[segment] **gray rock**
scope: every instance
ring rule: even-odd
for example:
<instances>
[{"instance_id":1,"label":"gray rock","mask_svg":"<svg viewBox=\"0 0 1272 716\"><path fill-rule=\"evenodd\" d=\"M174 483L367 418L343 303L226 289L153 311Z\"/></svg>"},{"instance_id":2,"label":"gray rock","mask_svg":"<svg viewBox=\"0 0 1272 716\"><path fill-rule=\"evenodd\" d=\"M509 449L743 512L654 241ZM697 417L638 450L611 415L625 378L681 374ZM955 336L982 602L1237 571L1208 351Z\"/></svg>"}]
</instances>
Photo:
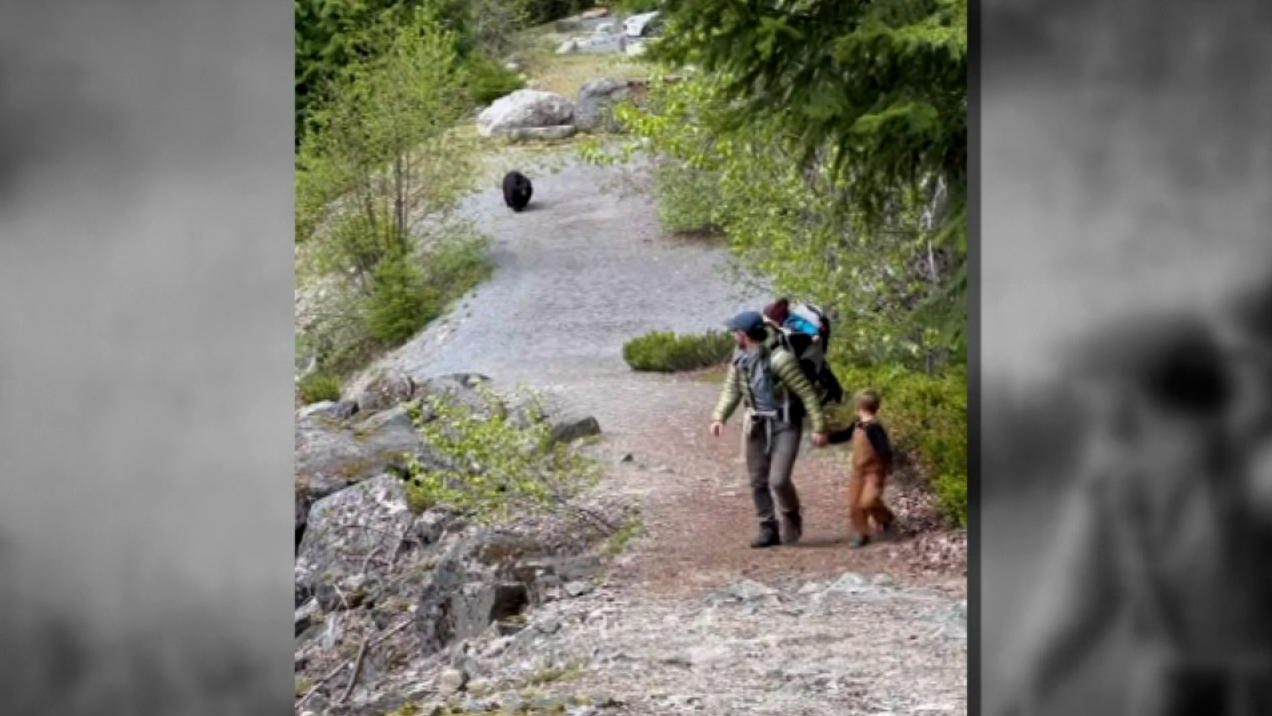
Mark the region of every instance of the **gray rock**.
<instances>
[{"instance_id":1,"label":"gray rock","mask_svg":"<svg viewBox=\"0 0 1272 716\"><path fill-rule=\"evenodd\" d=\"M394 368L383 368L372 373L353 398L361 412L373 412L393 407L400 402L410 399L415 387L411 378L404 373Z\"/></svg>"},{"instance_id":2,"label":"gray rock","mask_svg":"<svg viewBox=\"0 0 1272 716\"><path fill-rule=\"evenodd\" d=\"M754 601L763 598L778 595L777 591L761 583L746 578L730 585L708 597L708 602L714 605Z\"/></svg>"},{"instance_id":3,"label":"gray rock","mask_svg":"<svg viewBox=\"0 0 1272 716\"><path fill-rule=\"evenodd\" d=\"M295 630L295 636L298 637L306 630L315 623L321 612L317 599L311 599L299 608L295 610L294 618Z\"/></svg>"},{"instance_id":4,"label":"gray rock","mask_svg":"<svg viewBox=\"0 0 1272 716\"><path fill-rule=\"evenodd\" d=\"M372 414L354 426L354 433L356 437L366 437L392 430L405 431L415 431L414 421L411 415L412 410L418 410L418 404L411 402L399 404L391 408Z\"/></svg>"},{"instance_id":5,"label":"gray rock","mask_svg":"<svg viewBox=\"0 0 1272 716\"><path fill-rule=\"evenodd\" d=\"M593 585L589 582L577 580L568 582L564 586L566 593L573 597L577 597L585 595L593 590Z\"/></svg>"},{"instance_id":6,"label":"gray rock","mask_svg":"<svg viewBox=\"0 0 1272 716\"><path fill-rule=\"evenodd\" d=\"M342 400L338 401L322 401L305 406L297 414L298 420L318 416L325 417L335 420L343 420L351 417L358 412L358 406L356 402L351 400Z\"/></svg>"},{"instance_id":7,"label":"gray rock","mask_svg":"<svg viewBox=\"0 0 1272 716\"><path fill-rule=\"evenodd\" d=\"M832 584L827 589L827 591L848 594L856 594L865 592L869 590L869 585L867 580L860 574L853 572L846 572Z\"/></svg>"},{"instance_id":8,"label":"gray rock","mask_svg":"<svg viewBox=\"0 0 1272 716\"><path fill-rule=\"evenodd\" d=\"M572 102L558 94L539 90L522 89L500 98L478 115L478 134L485 137L506 133L517 128L546 127L572 124L574 109Z\"/></svg>"},{"instance_id":9,"label":"gray rock","mask_svg":"<svg viewBox=\"0 0 1272 716\"><path fill-rule=\"evenodd\" d=\"M621 128L613 117L613 107L631 96L636 83L628 80L612 78L602 78L585 82L580 88L575 111L575 122L581 129L590 130L617 131Z\"/></svg>"},{"instance_id":10,"label":"gray rock","mask_svg":"<svg viewBox=\"0 0 1272 716\"><path fill-rule=\"evenodd\" d=\"M443 535L447 527L454 520L454 515L447 511L435 508L425 511L416 517L412 532L422 545L429 545L437 542Z\"/></svg>"},{"instance_id":11,"label":"gray rock","mask_svg":"<svg viewBox=\"0 0 1272 716\"><path fill-rule=\"evenodd\" d=\"M579 43L575 40L571 39L563 42L556 48L555 53L559 55L564 54L570 54L576 52L579 47Z\"/></svg>"},{"instance_id":12,"label":"gray rock","mask_svg":"<svg viewBox=\"0 0 1272 716\"><path fill-rule=\"evenodd\" d=\"M387 559L399 546L398 540L414 522L414 516L408 509L404 485L399 478L386 474L325 497L313 504L296 560L296 582L307 585L330 584L360 574L369 552L377 550Z\"/></svg>"},{"instance_id":13,"label":"gray rock","mask_svg":"<svg viewBox=\"0 0 1272 716\"><path fill-rule=\"evenodd\" d=\"M491 623L503 621L522 612L529 605L529 596L525 585L518 583L482 584L468 584L452 601L455 638L464 638L475 637L482 633Z\"/></svg>"},{"instance_id":14,"label":"gray rock","mask_svg":"<svg viewBox=\"0 0 1272 716\"><path fill-rule=\"evenodd\" d=\"M583 29L583 23L577 18L563 18L554 21L554 30L558 32L576 32Z\"/></svg>"},{"instance_id":15,"label":"gray rock","mask_svg":"<svg viewBox=\"0 0 1272 716\"><path fill-rule=\"evenodd\" d=\"M405 454L411 454L425 464L440 465L444 462L413 426L406 406L401 406L373 415L353 427L320 414L297 420L295 431L295 522L297 541L301 541L314 503L351 485L387 472L404 472L406 468Z\"/></svg>"},{"instance_id":16,"label":"gray rock","mask_svg":"<svg viewBox=\"0 0 1272 716\"><path fill-rule=\"evenodd\" d=\"M551 431L551 438L553 442L562 443L568 443L586 437L601 434L602 430L596 418L591 416L579 417L558 417L554 420Z\"/></svg>"},{"instance_id":17,"label":"gray rock","mask_svg":"<svg viewBox=\"0 0 1272 716\"><path fill-rule=\"evenodd\" d=\"M455 694L461 691L467 683L468 677L466 673L460 670L452 668L447 668L442 671L437 680L437 691L440 696L447 697Z\"/></svg>"}]
</instances>

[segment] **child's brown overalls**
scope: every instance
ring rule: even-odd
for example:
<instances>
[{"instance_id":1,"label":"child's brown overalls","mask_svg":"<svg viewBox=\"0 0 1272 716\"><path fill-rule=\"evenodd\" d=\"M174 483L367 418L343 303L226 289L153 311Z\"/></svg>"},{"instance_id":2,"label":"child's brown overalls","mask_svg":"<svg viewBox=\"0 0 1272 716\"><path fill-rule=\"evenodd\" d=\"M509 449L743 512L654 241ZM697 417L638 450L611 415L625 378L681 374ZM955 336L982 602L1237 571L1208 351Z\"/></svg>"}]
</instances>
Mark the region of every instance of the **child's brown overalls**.
<instances>
[{"instance_id":1,"label":"child's brown overalls","mask_svg":"<svg viewBox=\"0 0 1272 716\"><path fill-rule=\"evenodd\" d=\"M883 492L891 466L891 455L879 453L867 432L876 432L876 442L880 442L887 449L887 439L881 425L872 420L868 423L857 422L851 427L832 436L832 442L840 442L850 438L852 447L852 470L849 481L848 494L850 522L854 533L859 536L868 536L871 532L869 521L873 520L876 529L884 529L892 524L895 517L882 500Z\"/></svg>"}]
</instances>

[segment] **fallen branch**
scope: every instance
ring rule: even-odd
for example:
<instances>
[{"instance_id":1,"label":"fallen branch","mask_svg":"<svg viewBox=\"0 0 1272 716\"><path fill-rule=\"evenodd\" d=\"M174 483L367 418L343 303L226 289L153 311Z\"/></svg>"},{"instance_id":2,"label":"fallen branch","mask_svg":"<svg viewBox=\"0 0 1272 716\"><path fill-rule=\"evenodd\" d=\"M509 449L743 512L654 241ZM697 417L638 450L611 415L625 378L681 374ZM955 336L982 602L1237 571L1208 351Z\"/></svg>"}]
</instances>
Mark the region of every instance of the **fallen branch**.
<instances>
[{"instance_id":1,"label":"fallen branch","mask_svg":"<svg viewBox=\"0 0 1272 716\"><path fill-rule=\"evenodd\" d=\"M347 701L358 681L367 649L371 638L366 638L362 642L355 658L353 669L353 673L344 691L336 703L343 703Z\"/></svg>"},{"instance_id":2,"label":"fallen branch","mask_svg":"<svg viewBox=\"0 0 1272 716\"><path fill-rule=\"evenodd\" d=\"M357 654L352 662L354 666L354 674L349 679L349 683L341 694L339 704L348 700L357 684L357 680L363 672L363 662L366 658L366 654L372 647L377 646L383 641L408 627L415 619L408 618L399 623L390 630L383 632L373 638L364 638L363 643L357 650ZM342 661L339 665L313 685L296 704L296 708L303 706L322 686L334 678L350 665L350 661Z\"/></svg>"},{"instance_id":3,"label":"fallen branch","mask_svg":"<svg viewBox=\"0 0 1272 716\"><path fill-rule=\"evenodd\" d=\"M296 705L297 709L310 699L320 688L337 675L350 663L346 661L340 663L337 667L317 681L300 699Z\"/></svg>"}]
</instances>

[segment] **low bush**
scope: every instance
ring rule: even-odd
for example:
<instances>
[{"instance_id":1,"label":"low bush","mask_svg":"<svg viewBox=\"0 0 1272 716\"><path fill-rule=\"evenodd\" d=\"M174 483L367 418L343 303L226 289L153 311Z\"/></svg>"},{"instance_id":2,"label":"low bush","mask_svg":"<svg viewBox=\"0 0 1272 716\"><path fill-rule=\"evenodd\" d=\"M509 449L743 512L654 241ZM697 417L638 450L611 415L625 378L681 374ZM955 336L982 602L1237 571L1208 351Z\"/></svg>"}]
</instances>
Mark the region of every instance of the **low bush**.
<instances>
[{"instance_id":1,"label":"low bush","mask_svg":"<svg viewBox=\"0 0 1272 716\"><path fill-rule=\"evenodd\" d=\"M669 372L690 370L712 366L726 360L734 349L734 338L728 333L712 331L699 335L677 335L673 332L659 332L655 331L629 341L623 346L623 357L630 367L638 371Z\"/></svg>"},{"instance_id":2,"label":"low bush","mask_svg":"<svg viewBox=\"0 0 1272 716\"><path fill-rule=\"evenodd\" d=\"M339 377L330 373L318 372L313 372L299 379L296 389L302 401L306 404L327 400L339 400L341 393L342 385Z\"/></svg>"},{"instance_id":3,"label":"low bush","mask_svg":"<svg viewBox=\"0 0 1272 716\"><path fill-rule=\"evenodd\" d=\"M430 401L430 418L426 422L417 413L416 422L423 437L443 458L448 466L439 470L408 457L407 499L412 509L418 512L439 505L468 514L483 522L495 522L529 511L552 512L574 510L571 499L600 476L599 464L552 440L550 424L542 418L543 410L532 408L513 415L501 409L488 416L438 395Z\"/></svg>"},{"instance_id":4,"label":"low bush","mask_svg":"<svg viewBox=\"0 0 1272 716\"><path fill-rule=\"evenodd\" d=\"M953 523L965 527L967 522L967 373L964 367L954 367L935 375L912 371L897 365L867 368L836 365L835 371L848 394L869 387L879 390L883 398L880 416L890 435L895 449L917 463L938 498L944 516Z\"/></svg>"},{"instance_id":5,"label":"low bush","mask_svg":"<svg viewBox=\"0 0 1272 716\"><path fill-rule=\"evenodd\" d=\"M444 311L449 303L473 288L488 277L492 268L488 253L489 239L460 226L421 254L385 259L377 267L366 290L360 291L350 286L335 287L303 325L297 337L297 354L304 362L314 360L320 373L345 376L361 368L379 352L396 346L413 336Z\"/></svg>"}]
</instances>

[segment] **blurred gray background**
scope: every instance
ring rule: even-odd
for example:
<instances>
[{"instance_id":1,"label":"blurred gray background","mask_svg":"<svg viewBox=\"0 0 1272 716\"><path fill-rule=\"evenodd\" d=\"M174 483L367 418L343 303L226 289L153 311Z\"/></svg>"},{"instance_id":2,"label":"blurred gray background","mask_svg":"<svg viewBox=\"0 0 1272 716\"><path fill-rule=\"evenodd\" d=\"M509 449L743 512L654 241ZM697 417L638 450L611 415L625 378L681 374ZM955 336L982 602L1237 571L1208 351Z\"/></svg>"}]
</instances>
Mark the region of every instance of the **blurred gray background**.
<instances>
[{"instance_id":1,"label":"blurred gray background","mask_svg":"<svg viewBox=\"0 0 1272 716\"><path fill-rule=\"evenodd\" d=\"M285 712L291 701L289 625L291 597L292 5L282 0L132 2L0 2L0 604L0 688L6 713L216 714Z\"/></svg>"},{"instance_id":2,"label":"blurred gray background","mask_svg":"<svg viewBox=\"0 0 1272 716\"><path fill-rule=\"evenodd\" d=\"M1118 540L1101 529L1139 524L1115 505L1087 524L1064 509L1090 471L1077 463L1099 436L1134 453L1129 461L1159 460L1161 494L1173 494L1170 452L1179 445L1113 434L1079 379L1104 369L1096 394L1134 389L1164 352L1136 332L1167 334L1191 320L1216 334L1234 302L1272 279L1272 4L1255 0L1215 3L1162 0L1051 2L1036 0L986 0L982 5L980 321L982 382L980 509L982 702L986 713L1002 713L1012 692L1021 688L1022 644L1029 641L1069 594L1094 594L1111 620L1088 635L1091 648L1059 658L1072 678L1038 704L1040 713L1166 713L1183 702L1172 695L1158 709L1129 696L1128 678L1146 655L1145 640L1127 627L1141 608L1123 590L1143 570L1157 568L1146 559L1099 562L1104 571L1060 559L1062 528L1099 532L1080 550L1116 552ZM1173 560L1193 534L1165 509L1154 515L1163 531L1147 550ZM1163 588L1183 613L1224 608L1189 596L1186 581L1167 576ZM1229 536L1232 513L1220 508L1195 529ZM1257 412L1271 405L1264 382L1239 388ZM1252 591L1257 586L1220 579L1205 585L1213 595ZM1138 419L1193 425L1150 406ZM1231 549L1198 547L1202 562L1230 556ZM1258 438L1236 438L1236 452L1253 451ZM1230 706L1185 713L1239 713ZM1233 466L1218 481L1249 473ZM1128 484L1115 469L1107 480ZM1166 381L1177 388L1190 380L1185 378Z\"/></svg>"}]
</instances>

